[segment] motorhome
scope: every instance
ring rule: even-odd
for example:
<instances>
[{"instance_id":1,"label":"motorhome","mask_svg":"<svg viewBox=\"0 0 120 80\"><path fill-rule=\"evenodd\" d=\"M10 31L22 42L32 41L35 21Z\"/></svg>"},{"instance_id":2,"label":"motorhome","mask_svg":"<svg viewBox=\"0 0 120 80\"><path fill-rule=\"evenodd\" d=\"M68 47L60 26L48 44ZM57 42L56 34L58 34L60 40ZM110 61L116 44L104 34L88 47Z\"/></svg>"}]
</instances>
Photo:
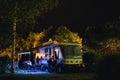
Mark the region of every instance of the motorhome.
<instances>
[{"instance_id":1,"label":"motorhome","mask_svg":"<svg viewBox=\"0 0 120 80\"><path fill-rule=\"evenodd\" d=\"M34 59L34 67L35 69L39 67L39 69L44 70L48 70L50 72L62 72L69 69L80 69L82 65L83 61L81 49L79 44L77 43L68 43L64 42L52 41L47 41L49 42L45 42L41 44L37 47L33 49L31 53L32 53L33 55L34 53L34 58L31 59ZM19 55L19 58L21 58L21 55L25 55L23 57L27 56L29 57L29 55L30 53L28 52L24 53L20 53ZM25 58L25 59L29 59L29 58Z\"/></svg>"},{"instance_id":2,"label":"motorhome","mask_svg":"<svg viewBox=\"0 0 120 80\"><path fill-rule=\"evenodd\" d=\"M43 43L38 47L37 48L36 47L37 51L35 58L36 56L36 60L38 56L40 61L39 64L41 65L41 69L48 69L49 72L61 72L66 70L67 69L80 69L82 65L83 62L81 49L78 43L71 43L61 42L53 41L50 41Z\"/></svg>"}]
</instances>

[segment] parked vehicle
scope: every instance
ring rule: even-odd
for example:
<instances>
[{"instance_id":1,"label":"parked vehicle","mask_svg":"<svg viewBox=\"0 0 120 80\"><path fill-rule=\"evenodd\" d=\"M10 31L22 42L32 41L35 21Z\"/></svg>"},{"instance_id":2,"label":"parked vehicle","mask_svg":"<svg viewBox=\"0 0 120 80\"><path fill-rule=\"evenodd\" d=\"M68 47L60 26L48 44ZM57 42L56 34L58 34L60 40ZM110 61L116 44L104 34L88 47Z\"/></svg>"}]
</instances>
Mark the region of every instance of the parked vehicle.
<instances>
[{"instance_id":1,"label":"parked vehicle","mask_svg":"<svg viewBox=\"0 0 120 80\"><path fill-rule=\"evenodd\" d=\"M29 52L24 52L18 53L18 65L20 69L27 69L25 65L25 63L28 64L26 63L29 59L30 61L30 58L31 52L27 51Z\"/></svg>"},{"instance_id":2,"label":"parked vehicle","mask_svg":"<svg viewBox=\"0 0 120 80\"><path fill-rule=\"evenodd\" d=\"M31 53L29 53L29 54L33 53L31 54L35 54L34 58L34 62L33 64L35 69L48 70L50 72L62 72L69 69L75 70L73 69L80 69L82 65L83 61L81 49L78 43L68 43L53 41L47 41L49 42L45 42L41 44L39 44L41 45L33 49ZM27 55L26 53L24 54L23 52L22 55Z\"/></svg>"},{"instance_id":3,"label":"parked vehicle","mask_svg":"<svg viewBox=\"0 0 120 80\"><path fill-rule=\"evenodd\" d=\"M41 66L42 64L41 69L45 70L43 69L48 69L49 72L60 72L64 71L68 69L80 69L82 65L83 61L81 49L78 43L68 43L53 41L48 41L50 42L46 42L42 44L38 47L36 48L37 50L36 57L39 57L40 59L40 64Z\"/></svg>"}]
</instances>

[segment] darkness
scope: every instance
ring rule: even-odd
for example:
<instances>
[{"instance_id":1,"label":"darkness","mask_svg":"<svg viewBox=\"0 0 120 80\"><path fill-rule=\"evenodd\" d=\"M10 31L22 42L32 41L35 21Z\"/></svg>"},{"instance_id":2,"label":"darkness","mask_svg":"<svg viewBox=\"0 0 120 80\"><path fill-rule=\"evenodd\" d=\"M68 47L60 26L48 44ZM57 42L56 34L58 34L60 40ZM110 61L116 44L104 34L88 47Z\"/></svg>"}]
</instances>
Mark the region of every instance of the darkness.
<instances>
[{"instance_id":1,"label":"darkness","mask_svg":"<svg viewBox=\"0 0 120 80\"><path fill-rule=\"evenodd\" d=\"M46 14L39 19L39 25L47 25L60 26L64 25L69 27L69 28L74 30L75 31L79 31L78 27L79 29L82 26L97 26L103 24L107 22L115 21L119 19L120 14L119 10L119 6L118 3L113 0L73 0L75 1L71 0L60 0L60 4L59 4L58 8L57 8Z\"/></svg>"}]
</instances>

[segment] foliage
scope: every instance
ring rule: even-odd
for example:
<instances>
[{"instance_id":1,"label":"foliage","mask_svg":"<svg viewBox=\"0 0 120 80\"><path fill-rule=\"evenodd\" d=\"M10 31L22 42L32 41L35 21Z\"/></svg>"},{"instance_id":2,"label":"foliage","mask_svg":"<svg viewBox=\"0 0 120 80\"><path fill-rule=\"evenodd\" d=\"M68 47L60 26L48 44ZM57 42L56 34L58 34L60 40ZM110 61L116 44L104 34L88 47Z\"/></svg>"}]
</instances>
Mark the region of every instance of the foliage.
<instances>
[{"instance_id":1,"label":"foliage","mask_svg":"<svg viewBox=\"0 0 120 80\"><path fill-rule=\"evenodd\" d=\"M5 47L11 45L12 45L13 36L15 37L16 36L16 25L17 27L18 30L19 28L18 32L20 30L21 32L22 30L19 29L22 29L27 30L27 28L22 28L27 26L23 26L20 24L31 24L36 22L36 17L38 17L47 12L51 10L56 7L57 7L57 6L59 2L58 0L29 0L31 1L26 0L20 1L22 0L0 0L0 19L3 23L4 21L4 24L9 24L7 25L2 25L2 29L11 29L7 31L3 31L5 32L9 32L6 34L8 35L4 37L3 35L1 36L5 38L1 39L5 41L3 45L2 44L3 48L5 45ZM10 28L12 24L14 30L12 33L12 28ZM11 35L12 37L10 37ZM9 41L6 41L7 40Z\"/></svg>"},{"instance_id":2,"label":"foliage","mask_svg":"<svg viewBox=\"0 0 120 80\"><path fill-rule=\"evenodd\" d=\"M12 50L12 46L7 47L6 49L0 50L0 57L9 56L9 58L11 58Z\"/></svg>"},{"instance_id":3,"label":"foliage","mask_svg":"<svg viewBox=\"0 0 120 80\"><path fill-rule=\"evenodd\" d=\"M19 42L23 41L22 45L23 44L27 44L27 47L25 48L29 49L27 48L31 46L33 48L34 47L38 44L36 41L31 45L31 43L28 38L28 43L24 42L26 40L22 39L19 39L17 42L19 43L15 44L16 42L15 43L16 35L16 26L18 22L28 23L32 24L30 23L35 23L36 17L41 16L41 14L45 13L50 10L51 10L56 7L57 7L58 3L58 0L29 0L31 1L25 0L20 1L22 0L0 0L0 19L5 20L11 23L10 24L10 25L8 26L13 25L13 33L12 38L10 38L11 44L8 45L11 46L12 44L12 43L11 39L13 39L14 36L14 45L16 45L16 46L13 47L16 47L17 46L18 50L20 48L19 45L20 43ZM5 50L0 54L5 53L6 53L7 50ZM13 53L15 53L16 49L14 51L13 49ZM12 54L12 49L11 50L10 54L11 52ZM35 36L34 33L33 36Z\"/></svg>"},{"instance_id":4,"label":"foliage","mask_svg":"<svg viewBox=\"0 0 120 80\"><path fill-rule=\"evenodd\" d=\"M12 34L8 31L12 31L11 30L10 28L5 29L1 27L6 27L3 25L1 25L0 30L0 49L5 49L7 45L8 47L11 43L12 45L12 36L11 38Z\"/></svg>"},{"instance_id":5,"label":"foliage","mask_svg":"<svg viewBox=\"0 0 120 80\"><path fill-rule=\"evenodd\" d=\"M1 4L0 9L1 10L0 13L1 18L6 18L12 20L15 18L20 21L22 20L26 21L27 20L30 22L31 21L36 17L37 17L46 12L47 12L47 11L52 9L58 5L58 0L29 0L31 1L26 0L20 1L22 0L0 0L0 6Z\"/></svg>"},{"instance_id":6,"label":"foliage","mask_svg":"<svg viewBox=\"0 0 120 80\"><path fill-rule=\"evenodd\" d=\"M43 31L39 33L36 33L30 32L29 37L28 35L27 39L22 38L17 36L16 47L16 52L15 56L17 56L17 53L22 51L29 50L32 48L36 47L40 44L41 40L45 37L45 32ZM5 49L1 50L0 52L0 56L3 56L8 55L11 59L12 49L12 45L11 45Z\"/></svg>"},{"instance_id":7,"label":"foliage","mask_svg":"<svg viewBox=\"0 0 120 80\"><path fill-rule=\"evenodd\" d=\"M87 44L83 45L90 49L93 49L97 51L101 49L102 48L109 47L107 46L114 45L118 47L120 46L119 44L120 34L119 36L120 28L120 20L116 21L110 22L96 26L91 26L91 28L86 28L85 32L84 36L85 34L85 39Z\"/></svg>"},{"instance_id":8,"label":"foliage","mask_svg":"<svg viewBox=\"0 0 120 80\"><path fill-rule=\"evenodd\" d=\"M28 39L27 37L26 45L27 43L26 48L27 46L30 47L30 45L32 49L33 48L37 47L40 43L41 39L43 39L44 36L45 38L45 33L44 32L36 33L32 33L32 31L29 35Z\"/></svg>"},{"instance_id":9,"label":"foliage","mask_svg":"<svg viewBox=\"0 0 120 80\"><path fill-rule=\"evenodd\" d=\"M99 50L99 52L101 55L105 55L104 56L109 54L110 53L116 53L120 48L120 40L117 38L111 38L104 40L100 42L99 43L101 47L102 45L102 49Z\"/></svg>"},{"instance_id":10,"label":"foliage","mask_svg":"<svg viewBox=\"0 0 120 80\"><path fill-rule=\"evenodd\" d=\"M94 52L86 52L84 53L83 54L83 61L85 65L85 71L89 72L90 70L90 72L93 71L91 72L95 71L96 67L96 63L98 62L101 57L102 56Z\"/></svg>"},{"instance_id":11,"label":"foliage","mask_svg":"<svg viewBox=\"0 0 120 80\"><path fill-rule=\"evenodd\" d=\"M0 57L0 74L5 72L5 71L7 68L7 64L10 63L10 57L9 59L8 55Z\"/></svg>"},{"instance_id":12,"label":"foliage","mask_svg":"<svg viewBox=\"0 0 120 80\"><path fill-rule=\"evenodd\" d=\"M110 55L103 56L101 59L102 60L99 60L98 64L97 62L96 75L96 80L116 80L120 79L120 75L119 77L120 71L120 55L117 54L116 56L116 53L115 53L111 55L111 52Z\"/></svg>"},{"instance_id":13,"label":"foliage","mask_svg":"<svg viewBox=\"0 0 120 80\"><path fill-rule=\"evenodd\" d=\"M20 45L22 46L19 46L19 48L23 48L19 51L28 50L29 50L38 46L43 42L44 39L45 41L45 37L46 38L48 33L51 29L51 27L47 28L49 29L44 29L44 30L40 32L35 32L37 33L33 32L30 32L27 38L25 39L21 38L20 42L17 43ZM22 42L22 45L21 44Z\"/></svg>"},{"instance_id":14,"label":"foliage","mask_svg":"<svg viewBox=\"0 0 120 80\"><path fill-rule=\"evenodd\" d=\"M46 35L45 31L43 31L36 33L32 32L31 31L26 39L19 37L17 37L16 48L17 52L19 52L29 50L38 46L39 46L39 45L43 39Z\"/></svg>"},{"instance_id":15,"label":"foliage","mask_svg":"<svg viewBox=\"0 0 120 80\"><path fill-rule=\"evenodd\" d=\"M112 37L113 38L117 38L115 37L120 38L119 31L120 33L120 20L117 21L109 22L104 25L104 29L105 29L107 33L106 33L108 36L108 38Z\"/></svg>"},{"instance_id":16,"label":"foliage","mask_svg":"<svg viewBox=\"0 0 120 80\"><path fill-rule=\"evenodd\" d=\"M98 43L104 47L113 46L119 47L120 49L120 40L116 38L109 38L109 39L101 41L102 42Z\"/></svg>"},{"instance_id":17,"label":"foliage","mask_svg":"<svg viewBox=\"0 0 120 80\"><path fill-rule=\"evenodd\" d=\"M53 39L61 42L78 42L79 43L81 48L82 48L82 38L79 37L78 33L71 32L66 26L62 26L58 27L56 31L54 37L53 35Z\"/></svg>"}]
</instances>

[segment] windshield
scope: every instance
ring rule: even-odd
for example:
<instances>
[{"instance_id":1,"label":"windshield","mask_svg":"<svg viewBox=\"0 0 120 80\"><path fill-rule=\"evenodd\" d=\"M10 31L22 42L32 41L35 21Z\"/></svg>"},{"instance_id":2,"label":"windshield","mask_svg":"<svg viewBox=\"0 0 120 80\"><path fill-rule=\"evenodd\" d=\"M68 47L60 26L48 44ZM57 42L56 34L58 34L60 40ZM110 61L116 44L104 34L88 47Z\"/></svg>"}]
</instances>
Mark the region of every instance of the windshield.
<instances>
[{"instance_id":1,"label":"windshield","mask_svg":"<svg viewBox=\"0 0 120 80\"><path fill-rule=\"evenodd\" d=\"M80 49L80 47L75 45L62 45L61 48L62 54L63 52L63 57L65 58L68 57L66 58L70 57L81 56Z\"/></svg>"}]
</instances>

